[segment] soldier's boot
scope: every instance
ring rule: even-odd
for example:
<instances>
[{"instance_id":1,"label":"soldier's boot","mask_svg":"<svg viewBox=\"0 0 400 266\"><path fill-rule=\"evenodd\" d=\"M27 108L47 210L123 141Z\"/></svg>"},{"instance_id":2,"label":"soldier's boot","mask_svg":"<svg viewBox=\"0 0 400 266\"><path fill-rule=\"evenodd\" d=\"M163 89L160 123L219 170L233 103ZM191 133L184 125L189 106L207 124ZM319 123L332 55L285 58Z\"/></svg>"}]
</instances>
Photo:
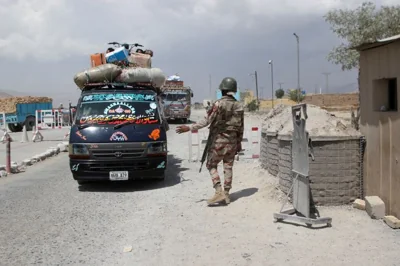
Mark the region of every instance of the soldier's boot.
<instances>
[{"instance_id":1,"label":"soldier's boot","mask_svg":"<svg viewBox=\"0 0 400 266\"><path fill-rule=\"evenodd\" d=\"M229 189L226 189L226 187L224 191L225 197L225 202L226 204L230 204L231 200L230 201Z\"/></svg>"},{"instance_id":2,"label":"soldier's boot","mask_svg":"<svg viewBox=\"0 0 400 266\"><path fill-rule=\"evenodd\" d=\"M225 194L220 184L217 184L215 187L215 193L213 197L207 200L208 205L210 205L218 203L225 200Z\"/></svg>"}]
</instances>

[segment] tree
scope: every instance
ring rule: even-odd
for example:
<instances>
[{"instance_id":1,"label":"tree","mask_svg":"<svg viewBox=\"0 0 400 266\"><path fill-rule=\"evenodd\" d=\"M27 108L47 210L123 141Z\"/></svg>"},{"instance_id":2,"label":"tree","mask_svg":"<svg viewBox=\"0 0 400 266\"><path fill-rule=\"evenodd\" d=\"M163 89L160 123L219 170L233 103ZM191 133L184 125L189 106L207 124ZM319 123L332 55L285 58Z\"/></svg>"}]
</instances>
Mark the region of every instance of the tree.
<instances>
[{"instance_id":1,"label":"tree","mask_svg":"<svg viewBox=\"0 0 400 266\"><path fill-rule=\"evenodd\" d=\"M332 30L343 42L329 53L327 59L334 64L341 65L342 70L350 70L359 66L359 54L357 51L349 49L350 48L365 43L372 42L395 35L400 34L400 5L394 6L382 6L378 11L374 3L370 2L364 2L361 6L353 10L347 9L336 9L328 12L324 17L325 21L330 24Z\"/></svg>"},{"instance_id":2,"label":"tree","mask_svg":"<svg viewBox=\"0 0 400 266\"><path fill-rule=\"evenodd\" d=\"M285 93L283 89L279 89L275 91L275 95L277 98L278 99L284 98L282 97L286 94Z\"/></svg>"},{"instance_id":3,"label":"tree","mask_svg":"<svg viewBox=\"0 0 400 266\"><path fill-rule=\"evenodd\" d=\"M248 106L246 106L250 112L253 112L259 109L259 105L257 104L257 100L255 99L253 100L246 105Z\"/></svg>"},{"instance_id":4,"label":"tree","mask_svg":"<svg viewBox=\"0 0 400 266\"><path fill-rule=\"evenodd\" d=\"M288 90L287 92L289 99L295 102L300 101L298 102L302 102L304 100L305 96L296 89L290 89L292 90Z\"/></svg>"}]
</instances>

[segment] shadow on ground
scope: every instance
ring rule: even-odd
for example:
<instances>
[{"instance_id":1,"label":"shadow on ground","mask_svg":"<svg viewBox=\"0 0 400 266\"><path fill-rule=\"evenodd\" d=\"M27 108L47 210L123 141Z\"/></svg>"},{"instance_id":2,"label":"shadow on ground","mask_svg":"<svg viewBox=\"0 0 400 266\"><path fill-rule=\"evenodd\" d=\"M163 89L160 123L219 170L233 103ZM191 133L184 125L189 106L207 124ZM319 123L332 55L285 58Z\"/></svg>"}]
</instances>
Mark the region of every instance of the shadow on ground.
<instances>
[{"instance_id":1,"label":"shadow on ground","mask_svg":"<svg viewBox=\"0 0 400 266\"><path fill-rule=\"evenodd\" d=\"M165 180L161 181L155 180L135 180L116 182L106 182L88 183L84 185L79 185L79 191L84 192L129 192L158 189L173 186L183 182L181 173L190 168L184 168L180 167L182 160L177 158L172 155L168 155L168 167L167 167Z\"/></svg>"},{"instance_id":2,"label":"shadow on ground","mask_svg":"<svg viewBox=\"0 0 400 266\"><path fill-rule=\"evenodd\" d=\"M231 203L237 201L242 198L249 197L253 195L258 192L258 188L247 188L242 190L241 190L231 193L230 196ZM215 204L209 206L212 207L226 206L225 202L222 202ZM196 202L200 202L207 201L207 199L203 199L199 201ZM211 194L210 197L212 196Z\"/></svg>"},{"instance_id":3,"label":"shadow on ground","mask_svg":"<svg viewBox=\"0 0 400 266\"><path fill-rule=\"evenodd\" d=\"M180 119L176 119L174 120L168 120L168 124L173 125L181 125L192 124L196 122L190 119L185 123Z\"/></svg>"},{"instance_id":4,"label":"shadow on ground","mask_svg":"<svg viewBox=\"0 0 400 266\"><path fill-rule=\"evenodd\" d=\"M234 202L242 198L249 197L253 195L258 192L258 188L248 188L234 192L231 194L230 195L231 202Z\"/></svg>"}]
</instances>

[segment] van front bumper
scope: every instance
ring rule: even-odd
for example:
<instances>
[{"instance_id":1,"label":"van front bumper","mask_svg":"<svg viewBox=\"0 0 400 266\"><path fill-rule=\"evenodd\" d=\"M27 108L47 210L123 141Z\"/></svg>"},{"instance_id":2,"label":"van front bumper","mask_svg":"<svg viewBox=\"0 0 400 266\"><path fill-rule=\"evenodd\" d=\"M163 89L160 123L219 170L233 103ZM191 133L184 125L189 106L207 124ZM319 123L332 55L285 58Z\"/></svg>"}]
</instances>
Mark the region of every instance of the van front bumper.
<instances>
[{"instance_id":1,"label":"van front bumper","mask_svg":"<svg viewBox=\"0 0 400 266\"><path fill-rule=\"evenodd\" d=\"M100 160L92 160L70 159L70 168L74 179L81 181L105 181L110 180L110 172L123 171L128 172L128 180L155 179L162 178L164 177L164 173L167 167L167 156L162 157L153 157L133 159L107 160L108 161Z\"/></svg>"}]
</instances>

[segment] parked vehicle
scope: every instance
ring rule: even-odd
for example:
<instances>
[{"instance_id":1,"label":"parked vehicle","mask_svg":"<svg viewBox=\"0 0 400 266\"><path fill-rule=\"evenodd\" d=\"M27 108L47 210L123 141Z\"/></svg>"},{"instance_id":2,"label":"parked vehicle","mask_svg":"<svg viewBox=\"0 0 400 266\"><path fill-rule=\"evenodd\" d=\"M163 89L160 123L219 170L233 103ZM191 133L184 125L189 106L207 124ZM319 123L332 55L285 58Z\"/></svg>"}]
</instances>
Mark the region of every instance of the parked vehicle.
<instances>
[{"instance_id":1,"label":"parked vehicle","mask_svg":"<svg viewBox=\"0 0 400 266\"><path fill-rule=\"evenodd\" d=\"M72 105L70 106L72 123L69 140L69 148L70 168L74 179L80 184L92 181L115 181L139 179L153 179L164 180L167 167L167 135L168 125L164 119L160 99L152 85L143 85L111 83L106 85L88 84L83 89L74 114Z\"/></svg>"},{"instance_id":2,"label":"parked vehicle","mask_svg":"<svg viewBox=\"0 0 400 266\"><path fill-rule=\"evenodd\" d=\"M35 126L36 120L35 114L36 110L52 110L52 102L51 98L44 98L47 102L44 101L40 102L37 101L32 103L18 103L18 101L22 101L24 99L30 99L23 97L12 97L8 98L1 99L2 101L6 101L8 105L6 106L0 106L0 113L3 113L0 117L3 125L3 115L4 113L5 121L8 125L9 130L12 132L21 132L25 123L27 131L31 131L34 126ZM42 117L41 118L39 114L38 120L43 121L46 117Z\"/></svg>"},{"instance_id":3,"label":"parked vehicle","mask_svg":"<svg viewBox=\"0 0 400 266\"><path fill-rule=\"evenodd\" d=\"M175 81L171 80L166 82L163 88L163 92L162 96L164 107L164 111L165 115L168 120L175 120L180 119L183 123L187 123L190 118L191 112L191 99L193 96L193 92L190 87L184 85L183 81Z\"/></svg>"}]
</instances>

